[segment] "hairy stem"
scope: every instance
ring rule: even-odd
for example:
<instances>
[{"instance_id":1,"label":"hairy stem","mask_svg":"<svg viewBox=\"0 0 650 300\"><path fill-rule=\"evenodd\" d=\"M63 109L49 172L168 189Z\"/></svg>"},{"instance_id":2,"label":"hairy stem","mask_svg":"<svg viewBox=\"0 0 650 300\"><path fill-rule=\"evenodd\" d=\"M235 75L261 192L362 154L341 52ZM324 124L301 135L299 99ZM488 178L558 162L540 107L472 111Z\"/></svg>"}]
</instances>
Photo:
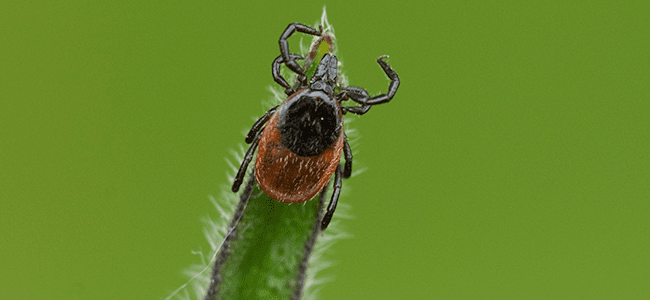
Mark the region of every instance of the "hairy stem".
<instances>
[{"instance_id":1,"label":"hairy stem","mask_svg":"<svg viewBox=\"0 0 650 300\"><path fill-rule=\"evenodd\" d=\"M323 204L326 192L326 188L314 199L300 204L288 204L276 201L265 194L256 186L253 172L240 196L239 204L231 222L230 232L218 253L211 277L210 284L205 296L205 300L223 299L300 299L305 280L305 273L311 252L318 236Z\"/></svg>"}]
</instances>

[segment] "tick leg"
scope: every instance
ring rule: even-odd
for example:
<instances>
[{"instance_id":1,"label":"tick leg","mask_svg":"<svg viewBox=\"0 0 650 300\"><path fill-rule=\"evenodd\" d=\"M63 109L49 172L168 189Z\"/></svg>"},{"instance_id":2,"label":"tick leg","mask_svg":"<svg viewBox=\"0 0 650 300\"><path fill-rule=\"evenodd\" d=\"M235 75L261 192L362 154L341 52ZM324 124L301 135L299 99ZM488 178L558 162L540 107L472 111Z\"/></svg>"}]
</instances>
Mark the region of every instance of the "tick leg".
<instances>
[{"instance_id":1,"label":"tick leg","mask_svg":"<svg viewBox=\"0 0 650 300\"><path fill-rule=\"evenodd\" d=\"M399 86L400 82L399 78L397 74L383 59L387 58L387 55L383 55L378 58L377 61L382 68L386 74L391 80L388 93L380 95L370 98L367 102L367 104L372 105L378 104L385 103L391 100L394 96Z\"/></svg>"},{"instance_id":2,"label":"tick leg","mask_svg":"<svg viewBox=\"0 0 650 300\"><path fill-rule=\"evenodd\" d=\"M358 115L362 115L369 111L369 109L372 107L369 105L363 105L361 106L354 106L342 107L343 114L345 114L348 112L350 112Z\"/></svg>"},{"instance_id":3,"label":"tick leg","mask_svg":"<svg viewBox=\"0 0 650 300\"><path fill-rule=\"evenodd\" d=\"M244 176L247 168L252 159L254 153L259 143L262 131L258 131L253 140L251 145L247 151L241 165L235 178L234 183L232 187L232 192L238 192L239 188L243 181Z\"/></svg>"},{"instance_id":4,"label":"tick leg","mask_svg":"<svg viewBox=\"0 0 650 300\"><path fill-rule=\"evenodd\" d=\"M280 85L285 88L285 92L288 96L289 95L293 94L295 92L293 89L282 76L280 73L280 69L281 65L284 61L284 60L281 54L273 61L272 66L272 74L275 81ZM303 59L303 57L297 54L290 54L290 56L294 59Z\"/></svg>"},{"instance_id":5,"label":"tick leg","mask_svg":"<svg viewBox=\"0 0 650 300\"><path fill-rule=\"evenodd\" d=\"M336 95L336 99L337 98L343 114L350 112L355 114L362 115L369 111L372 105L351 106L342 106L341 103L352 98L355 102L359 103L368 99L369 95L365 89L357 87L348 87L343 89L344 91Z\"/></svg>"},{"instance_id":6,"label":"tick leg","mask_svg":"<svg viewBox=\"0 0 650 300\"><path fill-rule=\"evenodd\" d=\"M362 104L361 106L352 106L342 107L342 111L345 115L345 113L350 112L358 115L362 115L369 111L371 105L367 103L370 98L369 94L364 88L351 86L345 88L344 97L343 99L351 99L356 102Z\"/></svg>"},{"instance_id":7,"label":"tick leg","mask_svg":"<svg viewBox=\"0 0 650 300\"><path fill-rule=\"evenodd\" d=\"M275 106L268 111L259 119L255 122L247 135L245 140L247 144L251 143L255 137L257 133L270 118L277 109L280 106Z\"/></svg>"},{"instance_id":8,"label":"tick leg","mask_svg":"<svg viewBox=\"0 0 650 300\"><path fill-rule=\"evenodd\" d=\"M346 162L345 161L345 165L343 173L343 178L348 178L351 176L352 162L352 154L350 146L348 142L347 136L344 133L344 145L343 150Z\"/></svg>"},{"instance_id":9,"label":"tick leg","mask_svg":"<svg viewBox=\"0 0 650 300\"><path fill-rule=\"evenodd\" d=\"M288 25L288 26L282 34L279 40L279 44L282 58L283 58L284 62L291 70L299 75L299 82L306 82L306 77L302 68L291 56L287 39L296 31L317 36L321 36L322 32L322 27L318 30L300 23L293 23Z\"/></svg>"},{"instance_id":10,"label":"tick leg","mask_svg":"<svg viewBox=\"0 0 650 300\"><path fill-rule=\"evenodd\" d=\"M363 106L370 105L368 106L389 102L394 96L399 86L400 82L398 75L387 63L382 60L388 57L384 55L378 58L377 61L391 81L389 85L389 90L387 94L383 94L369 98L369 95L365 89L358 87L348 87L345 89L348 97L354 101L363 105L358 109L347 109L347 111L358 114L362 114L368 111L369 107L367 109Z\"/></svg>"},{"instance_id":11,"label":"tick leg","mask_svg":"<svg viewBox=\"0 0 650 300\"><path fill-rule=\"evenodd\" d=\"M341 163L337 167L335 174L335 178L333 192L331 200L329 204L326 212L321 223L321 230L325 230L328 226L330 222L335 211L339 196L342 184L342 174Z\"/></svg>"}]
</instances>

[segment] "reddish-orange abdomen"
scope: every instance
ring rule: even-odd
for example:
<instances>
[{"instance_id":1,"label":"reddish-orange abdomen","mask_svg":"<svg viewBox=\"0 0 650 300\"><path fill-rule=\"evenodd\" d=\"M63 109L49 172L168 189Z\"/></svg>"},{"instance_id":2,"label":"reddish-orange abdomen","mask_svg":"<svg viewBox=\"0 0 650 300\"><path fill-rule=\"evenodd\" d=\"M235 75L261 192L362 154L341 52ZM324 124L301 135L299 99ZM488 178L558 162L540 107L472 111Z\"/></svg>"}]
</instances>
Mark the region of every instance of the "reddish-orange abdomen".
<instances>
[{"instance_id":1,"label":"reddish-orange abdomen","mask_svg":"<svg viewBox=\"0 0 650 300\"><path fill-rule=\"evenodd\" d=\"M339 163L342 151L344 137L342 123L340 133L336 141L321 154L314 156L298 156L281 143L280 132L277 128L278 120L278 112L276 112L267 124L260 138L257 157L255 164L255 173L258 184L265 193L280 202L291 203L303 202L314 198L328 182Z\"/></svg>"}]
</instances>

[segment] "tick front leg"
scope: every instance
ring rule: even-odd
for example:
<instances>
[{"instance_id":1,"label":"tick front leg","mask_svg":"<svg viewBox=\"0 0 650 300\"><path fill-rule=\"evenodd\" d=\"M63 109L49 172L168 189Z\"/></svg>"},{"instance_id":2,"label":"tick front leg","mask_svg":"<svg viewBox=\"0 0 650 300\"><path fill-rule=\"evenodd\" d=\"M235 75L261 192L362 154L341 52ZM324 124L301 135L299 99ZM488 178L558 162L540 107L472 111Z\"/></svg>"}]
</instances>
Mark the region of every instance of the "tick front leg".
<instances>
[{"instance_id":1,"label":"tick front leg","mask_svg":"<svg viewBox=\"0 0 650 300\"><path fill-rule=\"evenodd\" d=\"M371 107L370 105L364 105L360 106L356 106L342 107L343 114L345 114L348 112L353 113L358 115L362 115L368 112Z\"/></svg>"},{"instance_id":2,"label":"tick front leg","mask_svg":"<svg viewBox=\"0 0 650 300\"><path fill-rule=\"evenodd\" d=\"M387 63L382 60L389 56L384 55L378 58L377 61L387 75L391 80L388 93L372 97L369 97L368 93L365 89L358 87L349 87L345 88L348 98L362 105L359 109L347 109L347 111L358 114L362 114L368 111L370 107L364 107L389 102L393 98L399 86L400 82L398 75Z\"/></svg>"},{"instance_id":3,"label":"tick front leg","mask_svg":"<svg viewBox=\"0 0 650 300\"><path fill-rule=\"evenodd\" d=\"M285 88L285 93L289 96L295 92L293 89L282 76L280 73L281 64L285 62L281 54L273 61L272 66L272 74L275 82ZM291 57L299 60L304 58L297 54L290 54ZM301 86L306 85L306 82L300 82Z\"/></svg>"},{"instance_id":4,"label":"tick front leg","mask_svg":"<svg viewBox=\"0 0 650 300\"><path fill-rule=\"evenodd\" d=\"M350 112L358 115L362 115L369 111L372 105L367 104L370 97L368 93L364 88L351 86L345 88L344 97L343 99L351 99L356 102L363 105L359 106L352 106L342 107L343 114L344 113Z\"/></svg>"},{"instance_id":5,"label":"tick front leg","mask_svg":"<svg viewBox=\"0 0 650 300\"><path fill-rule=\"evenodd\" d=\"M368 105L373 105L378 104L385 103L391 100L394 96L399 86L400 82L399 78L397 74L383 59L387 58L387 55L383 55L378 58L377 61L382 68L386 74L391 80L388 93L380 95L370 98L367 102Z\"/></svg>"},{"instance_id":6,"label":"tick front leg","mask_svg":"<svg viewBox=\"0 0 650 300\"><path fill-rule=\"evenodd\" d=\"M258 146L262 131L258 131L251 145L247 151L241 165L239 170L235 177L234 183L232 187L232 192L238 192L239 188L243 181L244 176L247 168L252 159L253 155L255 151Z\"/></svg>"},{"instance_id":7,"label":"tick front leg","mask_svg":"<svg viewBox=\"0 0 650 300\"><path fill-rule=\"evenodd\" d=\"M322 32L322 27L317 30L311 27L298 23L293 23L288 25L288 26L282 34L279 40L280 51L285 63L291 70L299 75L299 79L301 82L306 81L304 72L298 63L291 56L287 39L296 31L317 36L321 36Z\"/></svg>"},{"instance_id":8,"label":"tick front leg","mask_svg":"<svg viewBox=\"0 0 650 300\"><path fill-rule=\"evenodd\" d=\"M328 226L331 220L333 215L336 208L339 197L342 184L342 171L341 164L339 164L335 172L335 176L334 187L332 197L325 214L321 223L321 230L325 230Z\"/></svg>"},{"instance_id":9,"label":"tick front leg","mask_svg":"<svg viewBox=\"0 0 650 300\"><path fill-rule=\"evenodd\" d=\"M358 103L365 103L369 97L368 93L365 89L358 87L345 87L347 88L342 88L343 92L336 95L343 114L350 112L355 114L362 115L369 111L371 107L370 105L363 104L360 106L342 106L341 102L351 99Z\"/></svg>"}]
</instances>

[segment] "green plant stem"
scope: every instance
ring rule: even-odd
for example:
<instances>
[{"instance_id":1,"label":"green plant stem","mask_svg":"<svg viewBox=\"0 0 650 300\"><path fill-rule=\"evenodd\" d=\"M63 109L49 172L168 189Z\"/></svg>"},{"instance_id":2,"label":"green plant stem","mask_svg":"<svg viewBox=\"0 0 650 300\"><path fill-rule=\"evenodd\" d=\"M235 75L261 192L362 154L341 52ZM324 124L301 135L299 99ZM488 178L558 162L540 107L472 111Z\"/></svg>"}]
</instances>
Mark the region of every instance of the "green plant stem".
<instances>
[{"instance_id":1,"label":"green plant stem","mask_svg":"<svg viewBox=\"0 0 650 300\"><path fill-rule=\"evenodd\" d=\"M230 225L230 230L218 254L211 277L210 284L205 296L205 300L222 299L300 299L302 292L308 261L319 232L326 189L321 192L318 197L304 203L290 204L279 202L266 195L256 186L253 171L249 177L246 186L241 194L239 203Z\"/></svg>"}]
</instances>

